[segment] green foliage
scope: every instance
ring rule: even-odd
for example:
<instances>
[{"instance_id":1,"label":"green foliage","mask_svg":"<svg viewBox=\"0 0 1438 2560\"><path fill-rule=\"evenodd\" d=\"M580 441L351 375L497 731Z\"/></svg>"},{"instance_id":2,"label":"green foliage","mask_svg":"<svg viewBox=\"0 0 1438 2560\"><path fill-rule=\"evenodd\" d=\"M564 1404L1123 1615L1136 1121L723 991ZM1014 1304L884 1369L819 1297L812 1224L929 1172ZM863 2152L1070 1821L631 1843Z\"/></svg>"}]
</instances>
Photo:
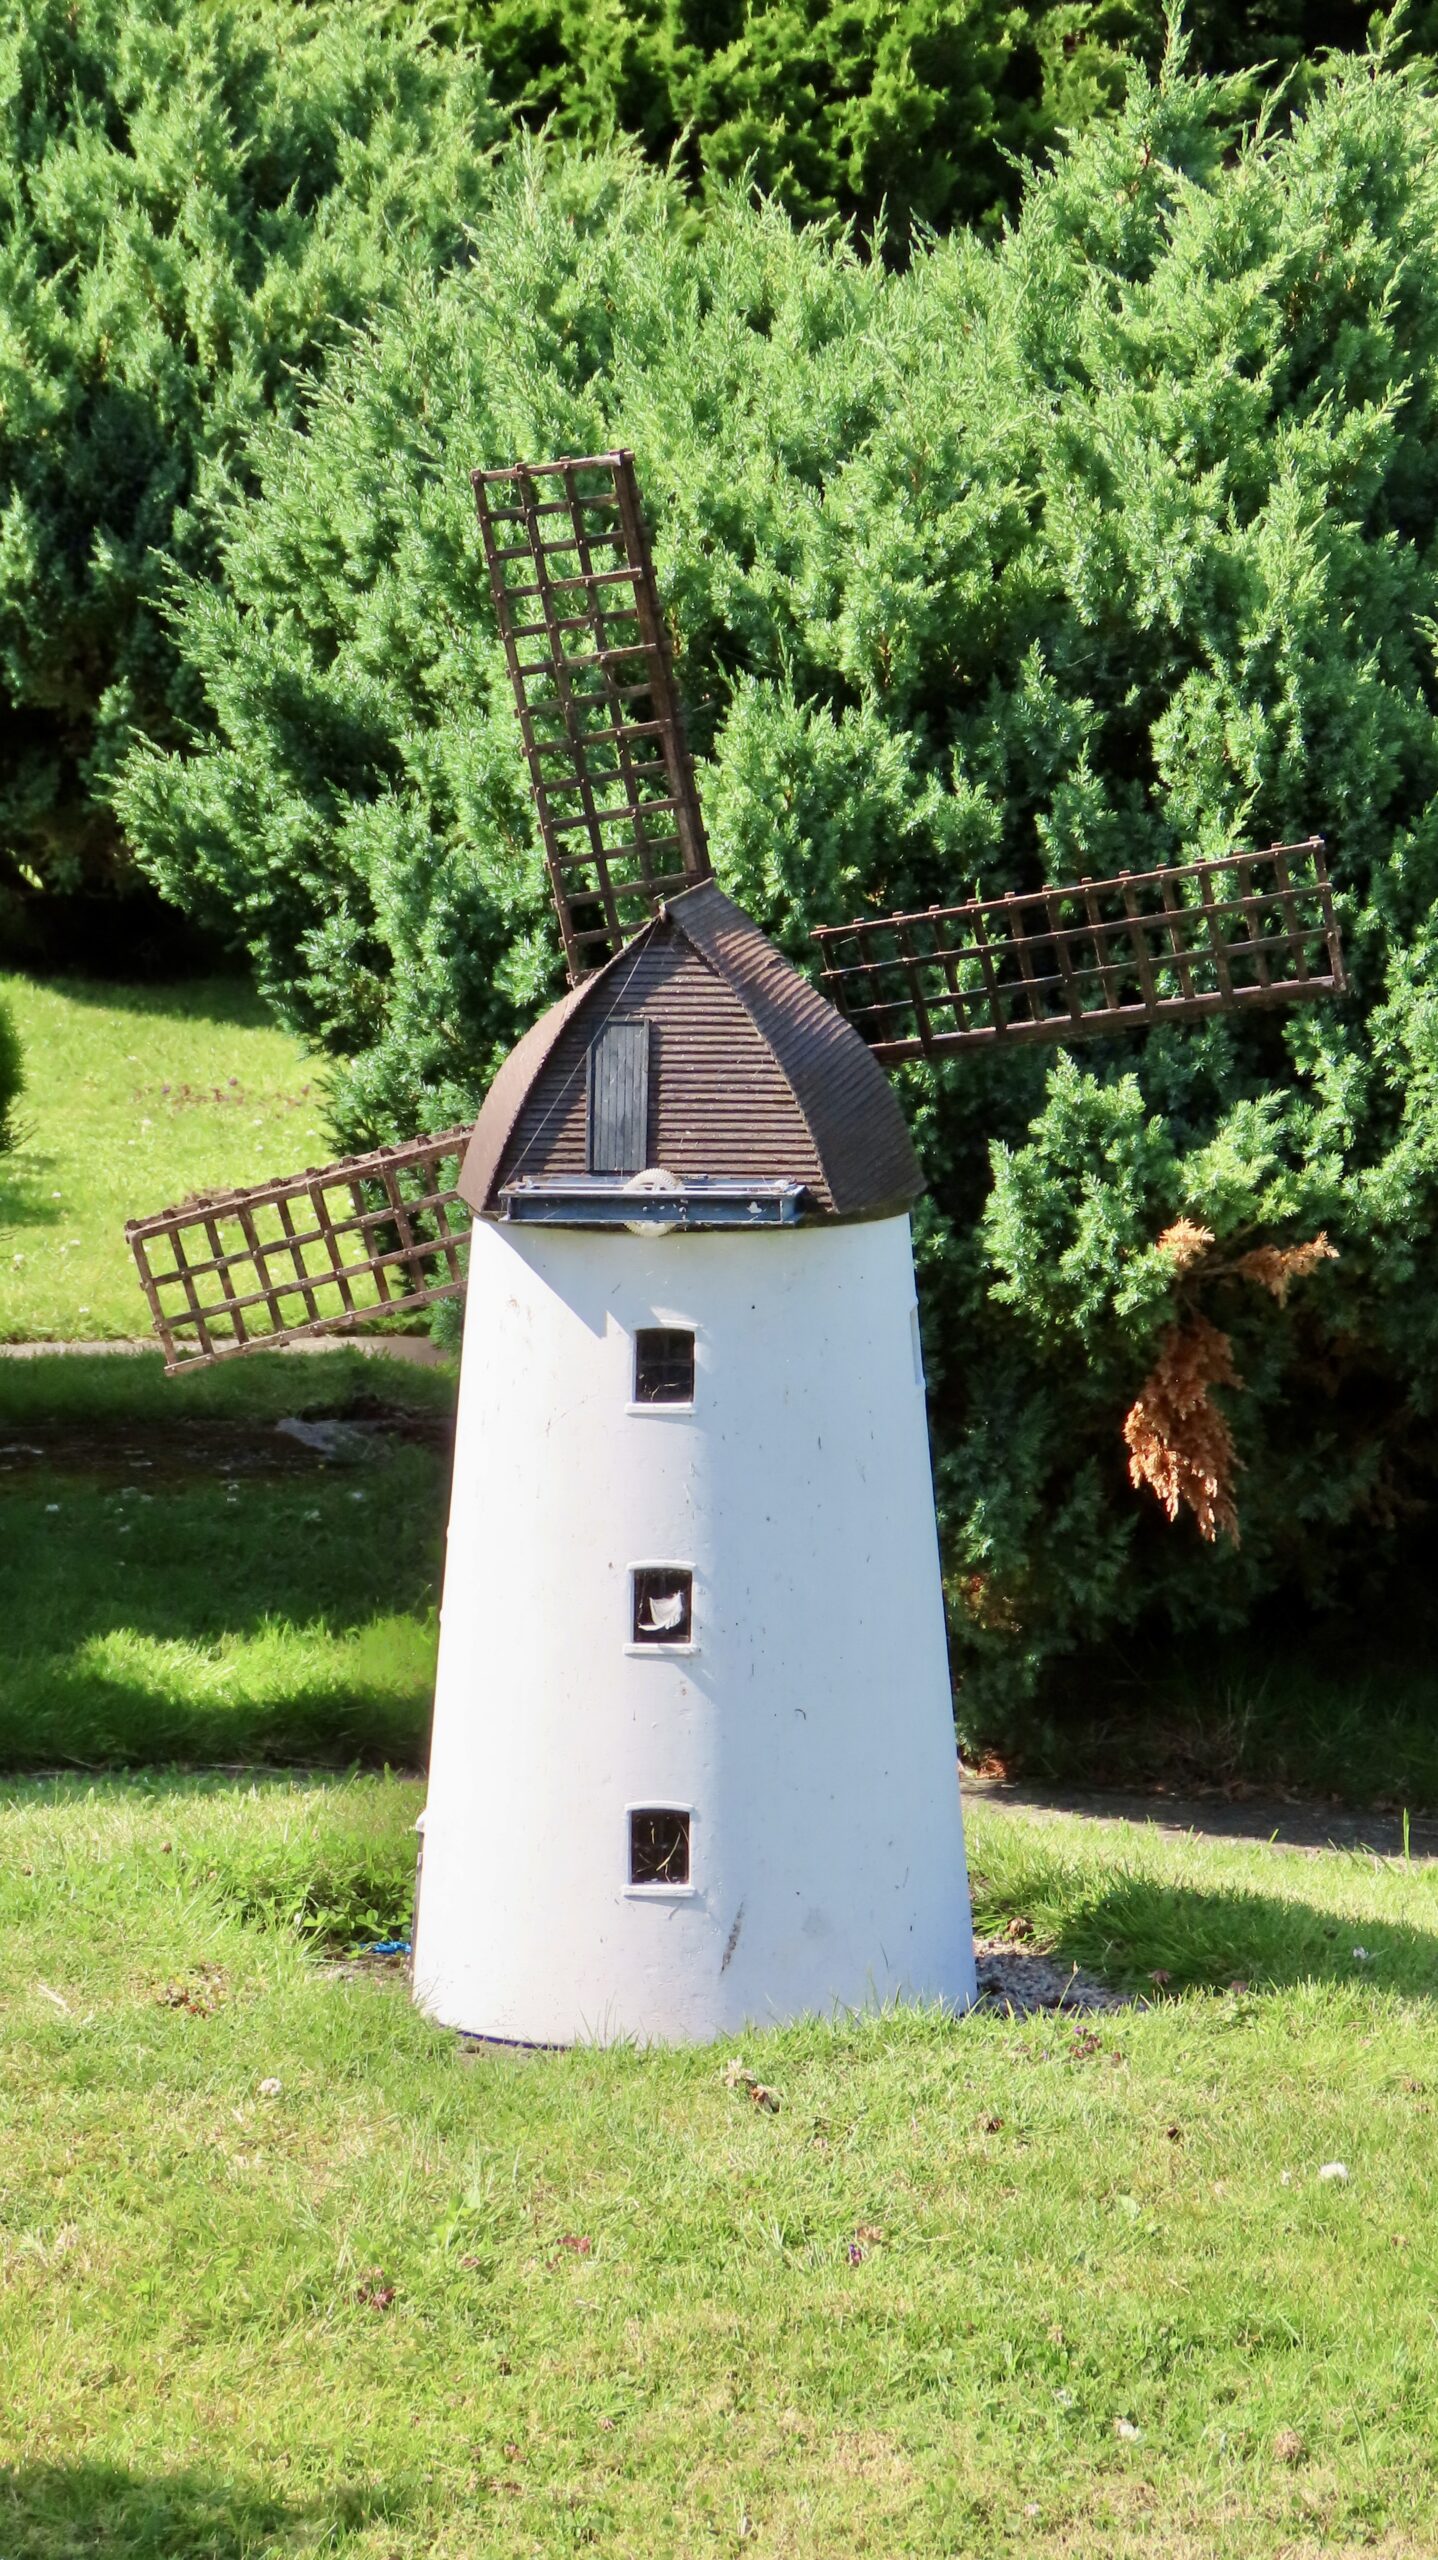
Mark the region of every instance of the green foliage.
<instances>
[{"instance_id":1,"label":"green foliage","mask_svg":"<svg viewBox=\"0 0 1438 2560\"><path fill-rule=\"evenodd\" d=\"M325 1793L302 1783L283 1787L262 1779L234 1803L232 1821L209 1819L194 1839L180 1838L179 1873L214 1894L226 1911L251 1924L293 1932L307 1943L346 1949L361 1941L408 1935L412 1923L417 1851L417 1790L396 1782L385 1777L356 1775Z\"/></svg>"},{"instance_id":2,"label":"green foliage","mask_svg":"<svg viewBox=\"0 0 1438 2560\"><path fill-rule=\"evenodd\" d=\"M866 233L880 225L902 247L915 224L994 223L1018 200L1017 154L1034 159L1123 94L1125 42L1148 34L1160 13L1140 0L1068 0L1028 9L1006 0L726 0L505 0L473 0L458 19L483 50L498 95L525 120L592 148L631 133L654 160L678 167L704 197L747 173L798 219L854 219Z\"/></svg>"},{"instance_id":3,"label":"green foliage","mask_svg":"<svg viewBox=\"0 0 1438 2560\"><path fill-rule=\"evenodd\" d=\"M650 504L721 877L796 955L817 920L1325 831L1340 888L1355 989L1348 1005L1158 1034L1082 1062L984 1057L900 1074L933 1189L918 1228L941 1509L971 1739L1071 1653L1148 1617L1183 1630L1238 1625L1262 1592L1295 1589L1313 1606L1356 1591L1384 1549L1379 1525L1431 1484L1438 1315L1428 1243L1438 1202L1438 732L1435 728L1438 107L1415 79L1366 63L1340 70L1287 130L1228 148L1226 92L1171 71L1030 187L1016 231L992 248L965 236L925 248L899 277L731 195L696 229L681 190L632 160L517 154L478 225L469 269L411 292L399 317L338 360L302 431L275 428L254 455L260 490L229 518L225 585L188 584L180 638L215 725L198 752L136 758L123 801L146 862L170 895L240 922L267 993L292 1027L332 1052L342 1134L360 1141L454 1118L558 979L554 935L464 483L468 465L632 443ZM1283 1310L1235 1285L1211 1309L1235 1338L1244 1548L1213 1554L1129 1487L1119 1430L1167 1316L1154 1238L1180 1212L1232 1239L1329 1234L1342 1251Z\"/></svg>"},{"instance_id":4,"label":"green foliage","mask_svg":"<svg viewBox=\"0 0 1438 2560\"><path fill-rule=\"evenodd\" d=\"M107 785L133 730L174 737L188 707L159 608L169 563L210 574L214 507L233 476L244 434L265 411L292 405L295 373L353 324L369 320L408 258L439 264L454 256L484 183L485 148L498 126L478 67L436 53L395 14L338 4L298 10L280 0L32 0L0 29L0 901L35 881L59 890L110 879L117 850Z\"/></svg>"},{"instance_id":5,"label":"green foliage","mask_svg":"<svg viewBox=\"0 0 1438 2560\"><path fill-rule=\"evenodd\" d=\"M19 1038L10 1009L0 1000L0 1154L18 1144L18 1134L13 1107L26 1084Z\"/></svg>"},{"instance_id":6,"label":"green foliage","mask_svg":"<svg viewBox=\"0 0 1438 2560\"><path fill-rule=\"evenodd\" d=\"M916 226L997 225L1017 207L1023 163L1042 161L1060 141L1118 105L1134 57L1156 72L1170 36L1164 0L807 0L529 0L461 0L454 19L481 47L499 98L524 121L591 148L630 133L654 161L680 170L702 199L747 172L798 219L849 219L902 254ZM1241 77L1244 100L1303 95L1325 48L1363 51L1375 13L1367 0L1268 0L1258 9L1224 0L1192 0L1182 15L1195 66ZM1429 52L1438 38L1438 8L1426 0L1400 15L1403 42Z\"/></svg>"}]
</instances>

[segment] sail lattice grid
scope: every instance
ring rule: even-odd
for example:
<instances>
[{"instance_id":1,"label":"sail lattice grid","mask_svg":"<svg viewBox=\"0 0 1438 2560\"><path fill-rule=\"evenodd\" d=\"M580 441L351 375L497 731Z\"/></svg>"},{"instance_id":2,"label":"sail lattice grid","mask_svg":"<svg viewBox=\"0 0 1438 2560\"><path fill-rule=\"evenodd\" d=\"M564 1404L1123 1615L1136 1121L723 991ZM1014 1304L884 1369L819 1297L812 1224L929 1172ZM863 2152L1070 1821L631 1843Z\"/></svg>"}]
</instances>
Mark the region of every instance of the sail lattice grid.
<instances>
[{"instance_id":1,"label":"sail lattice grid","mask_svg":"<svg viewBox=\"0 0 1438 2560\"><path fill-rule=\"evenodd\" d=\"M289 1178L208 1194L127 1225L126 1231L169 1372L426 1306L463 1292L468 1218L454 1183L470 1131L463 1129L350 1158Z\"/></svg>"},{"instance_id":2,"label":"sail lattice grid","mask_svg":"<svg viewBox=\"0 0 1438 2560\"><path fill-rule=\"evenodd\" d=\"M619 453L473 474L479 523L572 983L612 956L666 898L709 877L711 869L630 453Z\"/></svg>"},{"instance_id":3,"label":"sail lattice grid","mask_svg":"<svg viewBox=\"0 0 1438 2560\"><path fill-rule=\"evenodd\" d=\"M883 1060L937 1054L982 1043L1067 1042L1129 1028L1341 993L1346 981L1322 839L1316 839L1158 869L816 929L825 990Z\"/></svg>"}]
</instances>

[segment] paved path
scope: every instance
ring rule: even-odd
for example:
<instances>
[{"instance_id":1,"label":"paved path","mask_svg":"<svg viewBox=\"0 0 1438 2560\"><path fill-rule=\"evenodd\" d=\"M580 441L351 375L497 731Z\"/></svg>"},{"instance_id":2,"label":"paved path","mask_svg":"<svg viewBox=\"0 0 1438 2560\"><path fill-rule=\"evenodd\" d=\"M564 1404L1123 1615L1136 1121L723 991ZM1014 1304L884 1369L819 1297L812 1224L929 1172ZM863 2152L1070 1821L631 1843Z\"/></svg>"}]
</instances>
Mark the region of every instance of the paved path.
<instances>
[{"instance_id":1,"label":"paved path","mask_svg":"<svg viewBox=\"0 0 1438 2560\"><path fill-rule=\"evenodd\" d=\"M1043 1815L1072 1814L1087 1818L1149 1825L1166 1833L1268 1842L1279 1848L1310 1853L1327 1849L1366 1849L1386 1858L1404 1855L1402 1813L1349 1810L1285 1798L1254 1797L1231 1800L1218 1794L1197 1797L1142 1791L1048 1788L965 1777L962 1788L966 1803L994 1809ZM1410 1819L1408 1849L1414 1860L1438 1859L1438 1817L1416 1815Z\"/></svg>"},{"instance_id":2,"label":"paved path","mask_svg":"<svg viewBox=\"0 0 1438 2560\"><path fill-rule=\"evenodd\" d=\"M373 1356L388 1356L420 1366L439 1366L447 1356L425 1335L377 1335L338 1334L303 1339L284 1344L263 1346L278 1354L315 1355L349 1349ZM0 1359L33 1359L57 1356L133 1356L160 1351L154 1337L84 1341L40 1341L0 1344Z\"/></svg>"}]
</instances>

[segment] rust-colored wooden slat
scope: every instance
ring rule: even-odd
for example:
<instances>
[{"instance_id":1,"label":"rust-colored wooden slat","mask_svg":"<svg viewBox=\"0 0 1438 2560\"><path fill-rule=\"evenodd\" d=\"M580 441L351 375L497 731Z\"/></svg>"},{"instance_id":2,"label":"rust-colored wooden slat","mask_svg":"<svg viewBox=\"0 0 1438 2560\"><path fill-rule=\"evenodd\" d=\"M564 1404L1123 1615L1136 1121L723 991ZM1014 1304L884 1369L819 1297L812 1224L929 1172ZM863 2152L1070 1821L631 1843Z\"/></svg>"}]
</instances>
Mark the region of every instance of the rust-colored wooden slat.
<instances>
[{"instance_id":1,"label":"rust-colored wooden slat","mask_svg":"<svg viewBox=\"0 0 1438 2560\"><path fill-rule=\"evenodd\" d=\"M969 1018L968 1009L959 974L956 955L946 936L940 930L941 909L935 905L930 911L935 945L934 956L943 970L949 1005L959 1029L967 1028Z\"/></svg>"},{"instance_id":2,"label":"rust-colored wooden slat","mask_svg":"<svg viewBox=\"0 0 1438 2560\"><path fill-rule=\"evenodd\" d=\"M1297 973L1301 979L1309 975L1301 928L1295 918L1294 901L1295 893L1290 879L1286 848L1277 848L1274 857L1279 896L1287 926L1296 946Z\"/></svg>"},{"instance_id":3,"label":"rust-colored wooden slat","mask_svg":"<svg viewBox=\"0 0 1438 2560\"><path fill-rule=\"evenodd\" d=\"M313 1289L308 1283L308 1274L304 1263L302 1242L295 1228L288 1198L282 1197L276 1204L280 1220L299 1284L308 1319L313 1322L319 1321L320 1311Z\"/></svg>"},{"instance_id":4,"label":"rust-colored wooden slat","mask_svg":"<svg viewBox=\"0 0 1438 2560\"><path fill-rule=\"evenodd\" d=\"M906 918L895 935L910 991L909 1000L919 1028L919 1038L926 1048L931 1045L932 1029L921 979L919 961L914 949L912 933L909 922Z\"/></svg>"},{"instance_id":5,"label":"rust-colored wooden slat","mask_svg":"<svg viewBox=\"0 0 1438 2560\"><path fill-rule=\"evenodd\" d=\"M1024 931L1022 921L1022 902L1009 892L1003 902L1007 938L1015 949L1029 1009L1027 1019L1040 1023L1048 1017L1039 1009L1039 989L1033 963L1030 936Z\"/></svg>"},{"instance_id":6,"label":"rust-colored wooden slat","mask_svg":"<svg viewBox=\"0 0 1438 2560\"><path fill-rule=\"evenodd\" d=\"M240 1311L230 1273L230 1258L223 1254L217 1220L206 1218L204 1225L215 1258L215 1267L219 1277L222 1291L238 1339L242 1342L247 1338L243 1315Z\"/></svg>"},{"instance_id":7,"label":"rust-colored wooden slat","mask_svg":"<svg viewBox=\"0 0 1438 2560\"><path fill-rule=\"evenodd\" d=\"M1009 1028L1007 1009L994 964L983 908L978 906L973 920L974 952L978 959L985 986L991 1024L995 1036L1005 1036Z\"/></svg>"},{"instance_id":8,"label":"rust-colored wooden slat","mask_svg":"<svg viewBox=\"0 0 1438 2560\"><path fill-rule=\"evenodd\" d=\"M1198 993L1194 985L1184 933L1187 929L1186 920L1194 914L1193 910L1184 906L1177 899L1173 880L1166 878L1160 884L1161 900L1167 922L1169 953L1179 979L1182 998L1190 1003L1198 1002Z\"/></svg>"},{"instance_id":9,"label":"rust-colored wooden slat","mask_svg":"<svg viewBox=\"0 0 1438 2560\"><path fill-rule=\"evenodd\" d=\"M1200 876L1200 894L1203 902L1209 950L1213 960L1220 991L1225 999L1232 1001L1234 989L1221 921L1215 910L1210 873L1206 869ZM1299 975L1304 978L1308 973L1302 958L1300 942L1299 950L1300 966Z\"/></svg>"},{"instance_id":10,"label":"rust-colored wooden slat","mask_svg":"<svg viewBox=\"0 0 1438 2560\"><path fill-rule=\"evenodd\" d=\"M1071 1022L1083 1021L1084 1011L1068 946L1069 929L1060 921L1059 906L1065 891L1046 889L1043 901L1048 920L1048 938L1054 951L1055 962Z\"/></svg>"},{"instance_id":11,"label":"rust-colored wooden slat","mask_svg":"<svg viewBox=\"0 0 1438 2560\"><path fill-rule=\"evenodd\" d=\"M616 495L629 555L646 573L635 585L635 610L654 662L654 710L661 723L665 761L680 808L677 827L686 877L691 885L712 876L712 869L678 692L674 684L668 636L662 616L631 455L624 454L616 471Z\"/></svg>"},{"instance_id":12,"label":"rust-colored wooden slat","mask_svg":"<svg viewBox=\"0 0 1438 2560\"><path fill-rule=\"evenodd\" d=\"M1156 1009L1160 1000L1148 947L1146 922L1141 918L1133 885L1129 875L1123 873L1120 877L1120 890L1126 917L1130 926L1130 945L1145 1004L1149 1009Z\"/></svg>"},{"instance_id":13,"label":"rust-colored wooden slat","mask_svg":"<svg viewBox=\"0 0 1438 2560\"><path fill-rule=\"evenodd\" d=\"M463 1286L463 1276L459 1263L457 1246L448 1220L448 1205L458 1195L446 1192L427 1205L431 1208L437 1231L437 1243L445 1258L454 1290Z\"/></svg>"},{"instance_id":14,"label":"rust-colored wooden slat","mask_svg":"<svg viewBox=\"0 0 1438 2560\"><path fill-rule=\"evenodd\" d=\"M1240 860L1236 872L1247 935L1246 948L1253 958L1257 982L1262 986L1271 983L1267 957L1270 942L1258 938L1252 909L1255 903L1252 885L1252 866L1247 860Z\"/></svg>"},{"instance_id":15,"label":"rust-colored wooden slat","mask_svg":"<svg viewBox=\"0 0 1438 2560\"><path fill-rule=\"evenodd\" d=\"M197 1293L186 1256L182 1239L178 1233L171 1239L177 1270L185 1290L189 1311L187 1318L171 1319L172 1328L192 1320L202 1349L208 1352L212 1347L204 1309Z\"/></svg>"},{"instance_id":16,"label":"rust-colored wooden slat","mask_svg":"<svg viewBox=\"0 0 1438 2560\"><path fill-rule=\"evenodd\" d=\"M1085 910L1091 929L1095 958L1095 967L1100 980L1107 1010L1119 1010L1120 1002L1113 983L1115 978L1121 974L1120 967L1109 958L1108 944L1113 934L1125 930L1122 924L1109 924L1100 916L1096 891L1092 879L1084 875L1079 884Z\"/></svg>"}]
</instances>

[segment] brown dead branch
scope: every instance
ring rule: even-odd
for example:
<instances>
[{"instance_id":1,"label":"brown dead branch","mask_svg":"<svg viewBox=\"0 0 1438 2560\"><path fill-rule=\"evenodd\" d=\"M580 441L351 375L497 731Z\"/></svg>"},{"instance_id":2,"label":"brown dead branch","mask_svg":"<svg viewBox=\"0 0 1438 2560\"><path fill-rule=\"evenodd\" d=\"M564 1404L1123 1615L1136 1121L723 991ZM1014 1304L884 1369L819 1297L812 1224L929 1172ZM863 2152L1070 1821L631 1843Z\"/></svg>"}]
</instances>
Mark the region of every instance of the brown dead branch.
<instances>
[{"instance_id":1,"label":"brown dead branch","mask_svg":"<svg viewBox=\"0 0 1438 2560\"><path fill-rule=\"evenodd\" d=\"M1289 1289L1294 1282L1307 1276L1325 1259L1338 1259L1337 1249L1330 1244L1324 1231L1305 1243L1291 1247L1261 1246L1246 1253L1229 1267L1233 1275L1249 1280L1268 1291L1280 1306L1285 1305Z\"/></svg>"},{"instance_id":2,"label":"brown dead branch","mask_svg":"<svg viewBox=\"0 0 1438 2560\"><path fill-rule=\"evenodd\" d=\"M1293 1246L1262 1245L1226 1262L1211 1259L1215 1235L1197 1221L1183 1215L1158 1235L1157 1246L1173 1264L1177 1313L1160 1343L1155 1364L1123 1422L1133 1485L1149 1485L1172 1522L1183 1508L1192 1511L1201 1535L1212 1544L1221 1531L1237 1547L1239 1536L1234 1480L1240 1465L1228 1419L1212 1399L1213 1387L1239 1387L1230 1338L1199 1310L1193 1294L1198 1283L1239 1278L1267 1291L1282 1308L1292 1284L1338 1254L1324 1232Z\"/></svg>"},{"instance_id":3,"label":"brown dead branch","mask_svg":"<svg viewBox=\"0 0 1438 2560\"><path fill-rule=\"evenodd\" d=\"M1169 1327L1160 1344L1157 1360L1124 1421L1123 1435L1130 1452L1129 1471L1134 1486L1149 1485L1172 1522L1183 1507L1192 1511L1201 1535L1212 1544L1221 1530L1236 1547L1240 1538L1233 1481L1240 1466L1228 1420L1210 1396L1213 1386L1240 1386L1229 1337L1199 1313Z\"/></svg>"}]
</instances>

